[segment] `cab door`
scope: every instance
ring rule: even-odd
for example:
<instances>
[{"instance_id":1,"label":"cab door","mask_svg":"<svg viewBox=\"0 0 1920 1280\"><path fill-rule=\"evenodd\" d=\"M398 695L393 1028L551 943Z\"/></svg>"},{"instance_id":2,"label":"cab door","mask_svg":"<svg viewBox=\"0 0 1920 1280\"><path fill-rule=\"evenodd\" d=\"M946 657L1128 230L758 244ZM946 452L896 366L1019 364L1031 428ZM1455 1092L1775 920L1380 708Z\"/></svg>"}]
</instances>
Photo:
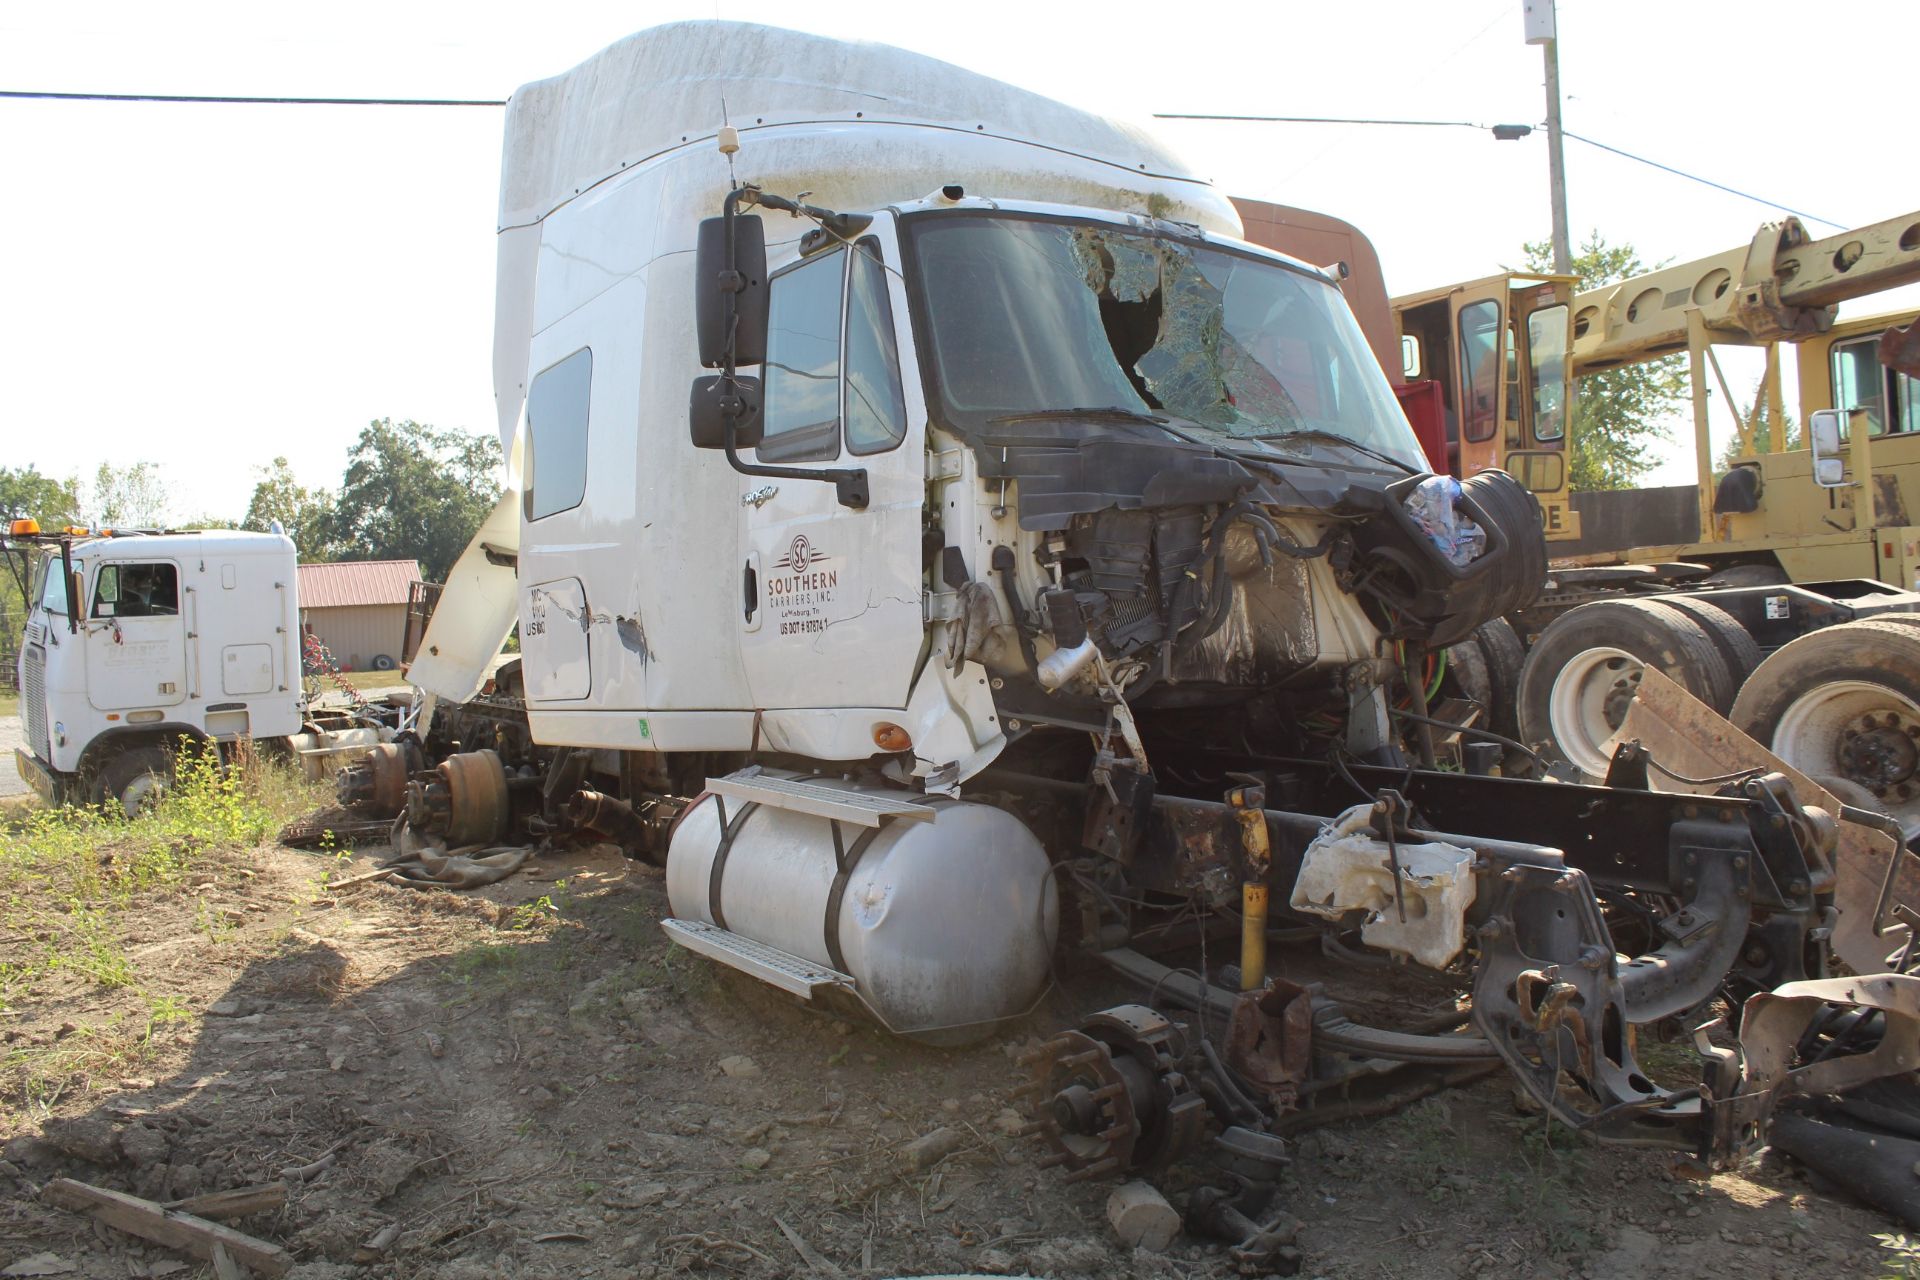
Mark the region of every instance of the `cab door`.
<instances>
[{"instance_id":1,"label":"cab door","mask_svg":"<svg viewBox=\"0 0 1920 1280\"><path fill-rule=\"evenodd\" d=\"M84 625L88 700L96 710L115 711L166 707L182 702L187 695L184 624L181 611L182 587L180 566L172 560L108 561L95 570Z\"/></svg>"},{"instance_id":2,"label":"cab door","mask_svg":"<svg viewBox=\"0 0 1920 1280\"><path fill-rule=\"evenodd\" d=\"M1571 509L1569 435L1573 403L1570 361L1572 334L1570 277L1556 277L1538 284L1516 285L1512 291L1510 329L1520 337L1509 413L1517 420L1512 446L1505 456L1504 468L1534 495L1542 510L1544 534L1549 541L1576 539L1580 536L1579 513Z\"/></svg>"},{"instance_id":3,"label":"cab door","mask_svg":"<svg viewBox=\"0 0 1920 1280\"><path fill-rule=\"evenodd\" d=\"M763 366L761 464L865 468L871 497L863 510L840 506L833 482L741 475L742 558L736 618L750 695L758 708L904 707L923 644L921 527L924 496L924 414L909 414L903 379L906 302L892 221L883 215L858 242L816 251L772 275L766 360Z\"/></svg>"}]
</instances>

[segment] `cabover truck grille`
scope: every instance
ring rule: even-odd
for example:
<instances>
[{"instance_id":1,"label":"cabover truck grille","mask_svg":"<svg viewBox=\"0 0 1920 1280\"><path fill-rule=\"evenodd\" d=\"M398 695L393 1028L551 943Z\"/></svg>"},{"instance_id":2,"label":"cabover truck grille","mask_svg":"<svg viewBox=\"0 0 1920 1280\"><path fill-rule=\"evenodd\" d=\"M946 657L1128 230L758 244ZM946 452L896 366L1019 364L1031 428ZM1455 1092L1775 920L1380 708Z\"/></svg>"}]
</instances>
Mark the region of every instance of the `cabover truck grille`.
<instances>
[{"instance_id":1,"label":"cabover truck grille","mask_svg":"<svg viewBox=\"0 0 1920 1280\"><path fill-rule=\"evenodd\" d=\"M51 762L52 757L47 716L44 675L45 653L41 647L29 644L25 647L23 659L22 711L29 748L44 761Z\"/></svg>"}]
</instances>

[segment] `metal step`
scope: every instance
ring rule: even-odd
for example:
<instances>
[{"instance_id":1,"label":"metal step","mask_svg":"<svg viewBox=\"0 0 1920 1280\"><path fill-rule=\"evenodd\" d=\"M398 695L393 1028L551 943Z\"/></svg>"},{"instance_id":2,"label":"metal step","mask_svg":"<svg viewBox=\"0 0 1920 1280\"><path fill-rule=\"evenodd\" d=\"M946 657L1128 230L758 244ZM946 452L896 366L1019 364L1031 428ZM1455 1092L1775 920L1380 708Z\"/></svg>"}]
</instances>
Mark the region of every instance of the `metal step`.
<instances>
[{"instance_id":1,"label":"metal step","mask_svg":"<svg viewBox=\"0 0 1920 1280\"><path fill-rule=\"evenodd\" d=\"M673 942L809 1001L821 991L837 987L853 988L855 984L850 976L704 922L668 918L662 921L663 928Z\"/></svg>"},{"instance_id":2,"label":"metal step","mask_svg":"<svg viewBox=\"0 0 1920 1280\"><path fill-rule=\"evenodd\" d=\"M776 777L751 768L724 777L707 779L706 790L720 796L866 827L879 827L891 818L912 821L933 821L936 811L903 794L845 790L805 780Z\"/></svg>"}]
</instances>

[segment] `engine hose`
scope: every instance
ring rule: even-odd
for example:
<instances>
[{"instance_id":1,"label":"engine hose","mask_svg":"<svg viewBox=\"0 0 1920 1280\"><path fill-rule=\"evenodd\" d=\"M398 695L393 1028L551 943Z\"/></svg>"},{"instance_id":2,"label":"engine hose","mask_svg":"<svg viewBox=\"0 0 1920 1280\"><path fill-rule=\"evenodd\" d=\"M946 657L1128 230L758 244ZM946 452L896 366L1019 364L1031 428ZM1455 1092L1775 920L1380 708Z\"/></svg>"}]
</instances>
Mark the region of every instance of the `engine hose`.
<instances>
[{"instance_id":1,"label":"engine hose","mask_svg":"<svg viewBox=\"0 0 1920 1280\"><path fill-rule=\"evenodd\" d=\"M1019 591L1016 573L1016 562L1012 548L1003 545L994 548L991 561L993 569L999 574L1012 620L1029 673L1038 673L1039 663L1029 622Z\"/></svg>"},{"instance_id":2,"label":"engine hose","mask_svg":"<svg viewBox=\"0 0 1920 1280\"><path fill-rule=\"evenodd\" d=\"M1328 554L1337 531L1330 528L1318 543L1307 545L1298 544L1282 532L1269 516L1244 500L1221 513L1209 531L1206 556L1209 567L1206 608L1201 618L1187 629L1192 633L1181 637L1185 645L1197 644L1212 636L1225 624L1230 613L1236 588L1225 569L1226 533L1234 523L1244 520L1251 525L1263 565L1272 566L1274 549L1294 559L1313 559Z\"/></svg>"},{"instance_id":3,"label":"engine hose","mask_svg":"<svg viewBox=\"0 0 1920 1280\"><path fill-rule=\"evenodd\" d=\"M1427 692L1425 686L1419 678L1413 662L1409 661L1405 667L1409 696L1413 703L1412 718L1416 725L1415 736L1422 766L1430 770L1435 768L1437 763ZM1400 915L1404 922L1404 908Z\"/></svg>"},{"instance_id":4,"label":"engine hose","mask_svg":"<svg viewBox=\"0 0 1920 1280\"><path fill-rule=\"evenodd\" d=\"M1240 1088L1239 1083L1221 1060L1211 1043L1203 1035L1199 1042L1200 1051L1224 1097L1238 1114L1236 1118L1252 1123L1259 1123L1263 1115L1262 1109Z\"/></svg>"}]
</instances>

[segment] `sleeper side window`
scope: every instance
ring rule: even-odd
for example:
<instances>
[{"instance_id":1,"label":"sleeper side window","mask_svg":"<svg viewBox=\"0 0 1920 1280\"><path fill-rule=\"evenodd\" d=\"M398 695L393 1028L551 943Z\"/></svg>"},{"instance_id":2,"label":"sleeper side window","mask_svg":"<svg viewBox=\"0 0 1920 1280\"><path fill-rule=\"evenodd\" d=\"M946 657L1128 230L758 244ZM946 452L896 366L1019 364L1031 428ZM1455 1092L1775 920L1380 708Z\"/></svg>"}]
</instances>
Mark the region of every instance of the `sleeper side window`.
<instances>
[{"instance_id":1,"label":"sleeper side window","mask_svg":"<svg viewBox=\"0 0 1920 1280\"><path fill-rule=\"evenodd\" d=\"M763 369L763 436L756 455L763 462L831 461L839 455L842 295L848 255L837 249L806 260L774 277L770 284L767 354Z\"/></svg>"},{"instance_id":2,"label":"sleeper side window","mask_svg":"<svg viewBox=\"0 0 1920 1280\"><path fill-rule=\"evenodd\" d=\"M870 238L861 241L852 252L846 339L845 431L848 449L855 455L887 451L902 441L906 430L906 415L886 273L877 243Z\"/></svg>"},{"instance_id":3,"label":"sleeper side window","mask_svg":"<svg viewBox=\"0 0 1920 1280\"><path fill-rule=\"evenodd\" d=\"M536 375L529 390L526 413L529 444L525 460L526 469L524 507L527 520L536 520L578 507L583 500L586 479L592 357L590 348L583 348Z\"/></svg>"}]
</instances>

